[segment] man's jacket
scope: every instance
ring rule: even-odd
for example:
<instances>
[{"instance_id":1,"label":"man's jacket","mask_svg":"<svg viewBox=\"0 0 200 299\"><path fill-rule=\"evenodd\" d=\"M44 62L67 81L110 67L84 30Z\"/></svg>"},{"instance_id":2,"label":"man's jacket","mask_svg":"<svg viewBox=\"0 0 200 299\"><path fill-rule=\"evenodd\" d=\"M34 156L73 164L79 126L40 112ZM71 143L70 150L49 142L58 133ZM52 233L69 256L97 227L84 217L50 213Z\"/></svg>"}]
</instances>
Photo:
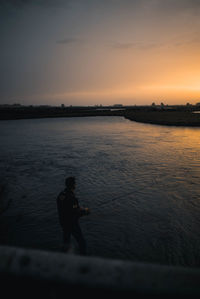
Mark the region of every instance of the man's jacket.
<instances>
[{"instance_id":1,"label":"man's jacket","mask_svg":"<svg viewBox=\"0 0 200 299\"><path fill-rule=\"evenodd\" d=\"M78 200L75 196L74 192L66 189L60 193L57 198L57 207L58 211L59 219L61 226L66 227L66 226L70 227L75 222L77 222L80 217L84 215L84 210L81 209L79 205Z\"/></svg>"}]
</instances>

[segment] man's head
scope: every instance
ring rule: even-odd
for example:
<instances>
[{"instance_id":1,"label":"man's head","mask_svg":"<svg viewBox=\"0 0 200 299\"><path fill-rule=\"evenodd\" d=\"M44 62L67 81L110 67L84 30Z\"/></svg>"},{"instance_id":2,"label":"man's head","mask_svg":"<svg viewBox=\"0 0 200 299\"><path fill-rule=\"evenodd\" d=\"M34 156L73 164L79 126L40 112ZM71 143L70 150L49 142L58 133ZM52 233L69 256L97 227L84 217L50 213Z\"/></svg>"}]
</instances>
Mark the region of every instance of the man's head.
<instances>
[{"instance_id":1,"label":"man's head","mask_svg":"<svg viewBox=\"0 0 200 299\"><path fill-rule=\"evenodd\" d=\"M67 177L65 181L66 188L70 190L74 190L75 188L76 183L75 178L76 177Z\"/></svg>"}]
</instances>

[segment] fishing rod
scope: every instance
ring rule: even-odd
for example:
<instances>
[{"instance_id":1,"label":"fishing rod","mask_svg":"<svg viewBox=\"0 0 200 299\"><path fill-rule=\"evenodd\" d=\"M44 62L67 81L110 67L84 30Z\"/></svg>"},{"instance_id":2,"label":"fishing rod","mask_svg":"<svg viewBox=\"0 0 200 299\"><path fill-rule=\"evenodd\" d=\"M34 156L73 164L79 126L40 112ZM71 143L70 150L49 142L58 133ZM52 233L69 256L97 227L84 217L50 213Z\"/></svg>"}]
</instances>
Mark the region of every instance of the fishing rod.
<instances>
[{"instance_id":1,"label":"fishing rod","mask_svg":"<svg viewBox=\"0 0 200 299\"><path fill-rule=\"evenodd\" d=\"M132 195L134 193L140 193L142 189L143 190L145 189L143 188L138 189L140 190L136 190L126 193L123 194L123 195L112 198L110 199L112 200L101 203L100 204L98 207L99 208L100 206L100 208L105 206L117 200L126 196ZM90 215L99 216L106 216L106 215L100 212L100 214L97 209L95 212L95 209L93 214L93 212L89 215L92 216Z\"/></svg>"},{"instance_id":2,"label":"fishing rod","mask_svg":"<svg viewBox=\"0 0 200 299\"><path fill-rule=\"evenodd\" d=\"M109 202L114 202L114 201L123 197L128 196L134 193L141 193L139 192L145 188L141 188L138 190L133 190L135 191L132 190L131 192L125 193L123 195L112 198L111 199L108 203L107 201L100 204L100 206L102 206L111 203Z\"/></svg>"}]
</instances>

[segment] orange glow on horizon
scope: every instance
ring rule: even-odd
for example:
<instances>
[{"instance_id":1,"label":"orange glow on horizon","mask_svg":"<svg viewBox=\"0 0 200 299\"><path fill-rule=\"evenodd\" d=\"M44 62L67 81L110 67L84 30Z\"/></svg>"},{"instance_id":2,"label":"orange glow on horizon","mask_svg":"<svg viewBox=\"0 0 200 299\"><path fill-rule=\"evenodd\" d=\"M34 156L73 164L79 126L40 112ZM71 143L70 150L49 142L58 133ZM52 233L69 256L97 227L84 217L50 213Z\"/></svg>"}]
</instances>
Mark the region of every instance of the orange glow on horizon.
<instances>
[{"instance_id":1,"label":"orange glow on horizon","mask_svg":"<svg viewBox=\"0 0 200 299\"><path fill-rule=\"evenodd\" d=\"M118 103L126 105L151 105L152 102L170 104L200 103L200 19L197 10L200 6L196 1L170 1L151 1L147 0L139 1L121 0L119 1L70 1L70 10L67 4L58 7L57 14L52 18L51 13L44 14L42 5L28 5L33 1L26 1L18 7L12 6L5 8L5 15L2 19L3 42L1 61L1 68L3 77L0 95L0 102L32 104L69 105L93 105L97 104L108 105ZM15 26L11 26L10 8L16 21Z\"/></svg>"},{"instance_id":2,"label":"orange glow on horizon","mask_svg":"<svg viewBox=\"0 0 200 299\"><path fill-rule=\"evenodd\" d=\"M200 87L195 85L184 85L186 86L178 85L147 85L145 86L130 87L118 89L116 88L110 89L74 91L53 94L49 94L45 95L45 99L55 100L64 102L69 100L73 105L74 101L82 99L84 103L86 100L91 104L95 102L102 103L109 105L109 103L113 104L119 102L125 105L131 105L143 103L146 104L151 104L153 101L158 103L163 102L166 104L185 104L188 102L195 104L200 101Z\"/></svg>"}]
</instances>

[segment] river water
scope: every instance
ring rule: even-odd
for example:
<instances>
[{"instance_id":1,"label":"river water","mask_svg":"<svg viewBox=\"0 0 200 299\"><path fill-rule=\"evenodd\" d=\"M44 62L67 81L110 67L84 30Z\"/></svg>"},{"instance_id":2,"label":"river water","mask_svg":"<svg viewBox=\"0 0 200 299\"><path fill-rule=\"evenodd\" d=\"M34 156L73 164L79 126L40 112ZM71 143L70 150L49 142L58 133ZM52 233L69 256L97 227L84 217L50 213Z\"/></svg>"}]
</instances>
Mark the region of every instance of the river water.
<instances>
[{"instance_id":1,"label":"river water","mask_svg":"<svg viewBox=\"0 0 200 299\"><path fill-rule=\"evenodd\" d=\"M153 263L200 267L200 128L171 127L138 123L119 117L82 117L72 118L36 119L5 121L0 121L0 136L1 140L0 155L0 161L1 185L5 187L1 195L1 205L5 206L9 203L9 208L0 216L0 243L15 246L21 246L29 248L38 248L59 251L62 244L62 234L58 221L56 202L57 195L64 187L65 177L72 175L77 178L77 185L76 194L80 201L80 205L90 207L92 214L80 220L81 226L86 239L89 255Z\"/></svg>"}]
</instances>

